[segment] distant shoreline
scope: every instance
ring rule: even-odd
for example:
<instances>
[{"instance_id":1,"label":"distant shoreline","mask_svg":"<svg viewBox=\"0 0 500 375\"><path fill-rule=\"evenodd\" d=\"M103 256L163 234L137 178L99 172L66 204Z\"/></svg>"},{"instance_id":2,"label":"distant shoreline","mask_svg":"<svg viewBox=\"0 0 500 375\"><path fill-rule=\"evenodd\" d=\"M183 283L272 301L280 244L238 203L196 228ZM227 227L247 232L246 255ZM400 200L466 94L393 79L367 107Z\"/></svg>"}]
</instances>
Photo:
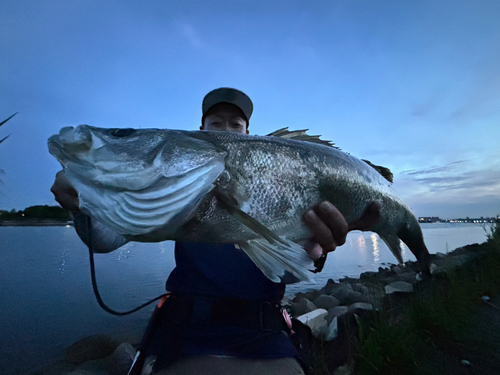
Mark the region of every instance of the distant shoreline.
<instances>
[{"instance_id":1,"label":"distant shoreline","mask_svg":"<svg viewBox=\"0 0 500 375\"><path fill-rule=\"evenodd\" d=\"M69 226L73 226L73 221L67 221L47 220L7 220L3 221L0 221L0 226Z\"/></svg>"}]
</instances>

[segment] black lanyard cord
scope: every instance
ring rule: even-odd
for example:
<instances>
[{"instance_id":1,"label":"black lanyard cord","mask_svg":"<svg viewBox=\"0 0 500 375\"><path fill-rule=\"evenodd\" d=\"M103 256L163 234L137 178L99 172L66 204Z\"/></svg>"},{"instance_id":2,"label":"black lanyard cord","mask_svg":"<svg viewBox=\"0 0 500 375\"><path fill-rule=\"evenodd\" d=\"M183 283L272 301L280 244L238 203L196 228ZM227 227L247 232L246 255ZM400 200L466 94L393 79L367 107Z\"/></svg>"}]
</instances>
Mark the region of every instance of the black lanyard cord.
<instances>
[{"instance_id":1,"label":"black lanyard cord","mask_svg":"<svg viewBox=\"0 0 500 375\"><path fill-rule=\"evenodd\" d=\"M90 268L92 284L94 294L100 307L109 313L114 315L121 316L128 315L133 313L149 305L162 298L164 296L162 295L152 299L145 303L135 308L128 311L123 312L119 312L110 308L106 305L102 299L98 290L96 279L94 259L94 253L92 249L91 226L91 218L87 215L86 223L87 227L88 243L90 263Z\"/></svg>"}]
</instances>

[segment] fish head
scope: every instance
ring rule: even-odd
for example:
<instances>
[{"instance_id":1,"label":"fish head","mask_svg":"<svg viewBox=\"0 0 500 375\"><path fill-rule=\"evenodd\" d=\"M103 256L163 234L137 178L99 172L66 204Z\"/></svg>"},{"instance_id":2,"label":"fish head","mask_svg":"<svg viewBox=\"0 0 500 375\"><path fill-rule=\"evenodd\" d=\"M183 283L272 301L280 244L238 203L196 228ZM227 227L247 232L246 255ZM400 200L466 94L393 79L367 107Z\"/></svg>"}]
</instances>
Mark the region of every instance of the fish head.
<instances>
[{"instance_id":1,"label":"fish head","mask_svg":"<svg viewBox=\"0 0 500 375\"><path fill-rule=\"evenodd\" d=\"M49 152L56 157L63 167L65 175L78 192L81 211L104 223L121 235L141 236L167 226L174 230L171 222L175 220L179 225L190 217L203 197L214 187L214 182L224 169L226 153L216 147L213 143L195 136L191 132L161 129L115 129L99 128L86 125L62 128L59 133L49 138L48 142Z\"/></svg>"},{"instance_id":2,"label":"fish head","mask_svg":"<svg viewBox=\"0 0 500 375\"><path fill-rule=\"evenodd\" d=\"M188 136L189 132L159 129L105 128L94 127L87 125L79 125L75 127L65 127L60 130L59 134L51 136L48 141L49 152L55 156L64 168L74 174L84 174L86 179L91 179L95 182L129 190L136 190L143 189L153 184L161 177L170 177L181 176L196 168L210 162L215 157L220 158L225 156L210 143Z\"/></svg>"}]
</instances>

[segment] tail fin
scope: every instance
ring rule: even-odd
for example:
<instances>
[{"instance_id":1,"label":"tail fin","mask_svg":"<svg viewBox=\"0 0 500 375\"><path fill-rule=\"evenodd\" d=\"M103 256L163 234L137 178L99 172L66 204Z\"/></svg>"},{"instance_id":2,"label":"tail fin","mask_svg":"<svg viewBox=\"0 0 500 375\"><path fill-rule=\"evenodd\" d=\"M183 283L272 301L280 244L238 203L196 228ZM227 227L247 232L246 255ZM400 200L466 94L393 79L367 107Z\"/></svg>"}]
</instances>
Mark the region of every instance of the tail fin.
<instances>
[{"instance_id":1,"label":"tail fin","mask_svg":"<svg viewBox=\"0 0 500 375\"><path fill-rule=\"evenodd\" d=\"M400 241L397 235L391 234L379 234L380 238L384 241L389 248L400 264L403 263L402 252L401 246L400 245Z\"/></svg>"},{"instance_id":2,"label":"tail fin","mask_svg":"<svg viewBox=\"0 0 500 375\"><path fill-rule=\"evenodd\" d=\"M407 245L410 250L415 256L419 264L422 271L425 275L430 275L431 258L427 248L424 242L422 233L419 224L416 222L414 226L409 228L406 225L401 227L397 234L400 239Z\"/></svg>"}]
</instances>

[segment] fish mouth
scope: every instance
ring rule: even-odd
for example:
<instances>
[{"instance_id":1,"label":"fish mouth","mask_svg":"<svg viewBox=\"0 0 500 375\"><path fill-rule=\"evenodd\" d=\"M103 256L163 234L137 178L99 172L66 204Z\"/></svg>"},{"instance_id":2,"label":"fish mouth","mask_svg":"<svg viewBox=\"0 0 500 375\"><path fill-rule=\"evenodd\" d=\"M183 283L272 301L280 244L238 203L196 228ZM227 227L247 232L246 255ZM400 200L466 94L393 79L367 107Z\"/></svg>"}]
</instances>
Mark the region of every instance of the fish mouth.
<instances>
[{"instance_id":1,"label":"fish mouth","mask_svg":"<svg viewBox=\"0 0 500 375\"><path fill-rule=\"evenodd\" d=\"M63 165L69 162L75 162L87 164L83 159L77 156L82 152L85 152L89 150L92 144L91 141L89 144L88 140L83 140L79 142L67 142L67 139L61 138L61 134L51 136L48 140L48 148L50 153Z\"/></svg>"}]
</instances>

